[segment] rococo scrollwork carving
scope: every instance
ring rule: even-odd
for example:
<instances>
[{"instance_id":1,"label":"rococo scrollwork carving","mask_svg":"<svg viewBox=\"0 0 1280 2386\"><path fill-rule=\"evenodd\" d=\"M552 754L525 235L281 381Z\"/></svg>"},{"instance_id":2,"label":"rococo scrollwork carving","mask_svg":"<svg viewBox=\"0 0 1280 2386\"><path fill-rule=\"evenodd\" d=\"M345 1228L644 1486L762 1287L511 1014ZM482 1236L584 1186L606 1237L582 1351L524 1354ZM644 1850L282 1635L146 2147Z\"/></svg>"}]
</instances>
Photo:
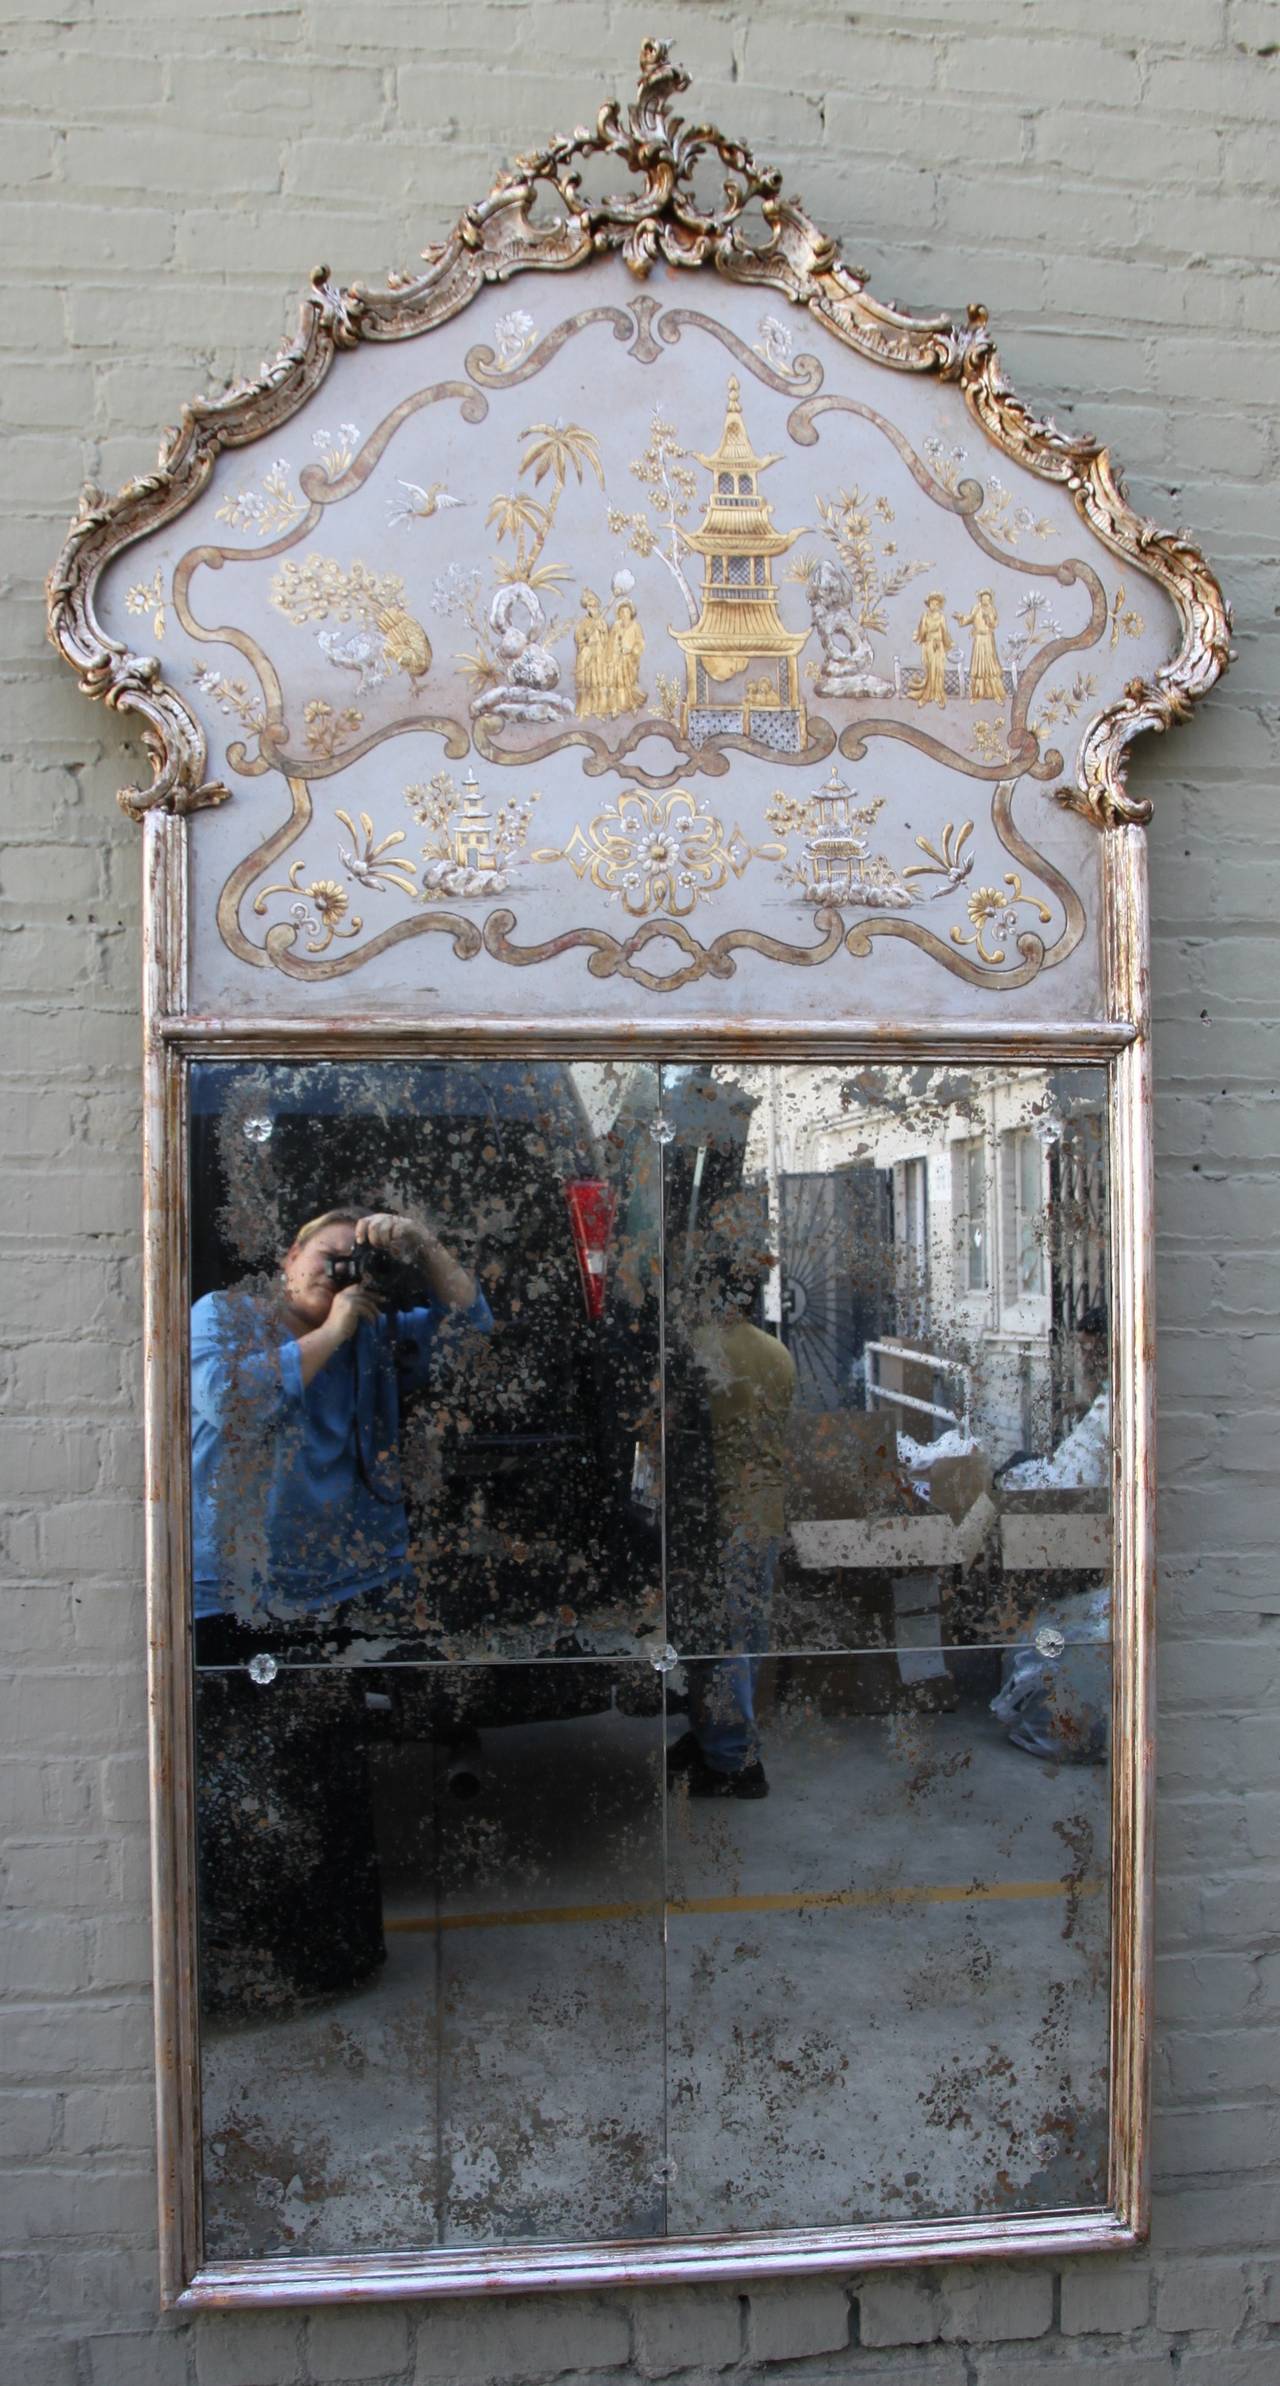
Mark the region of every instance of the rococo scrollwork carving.
<instances>
[{"instance_id":1,"label":"rococo scrollwork carving","mask_svg":"<svg viewBox=\"0 0 1280 2386\"><path fill-rule=\"evenodd\" d=\"M983 307L973 306L964 322L904 312L878 301L794 199L782 196L780 174L711 125L684 123L672 105L689 81L660 41L642 47L637 97L626 109L609 99L595 122L515 162L413 274L393 274L384 289L337 289L323 267L314 274L295 340L254 379L189 405L163 445L156 469L107 498L89 488L48 585L50 634L89 694L139 721L152 772L150 785L126 789L118 799L133 818L156 806L182 814L227 801L231 790L208 772L205 732L193 711L165 681L157 659L106 633L94 609L102 571L125 547L182 513L204 487L221 452L259 440L297 412L323 380L340 350L416 336L458 314L487 286L529 270L565 271L614 250L642 280L656 263L691 269L709 267L736 282L774 290L824 323L839 340L873 362L955 384L993 446L1036 475L1062 486L1104 545L1158 582L1174 601L1183 634L1178 654L1149 680L1136 679L1090 723L1079 745L1074 777L1056 790L1059 800L1103 826L1147 819L1150 803L1125 792L1126 749L1142 731L1171 726L1217 681L1229 659L1230 612L1215 577L1192 543L1137 516L1106 448L1090 438L1066 435L1019 400L1002 370ZM585 195L582 170L599 159L616 162L633 186L598 200ZM719 200L711 206L697 197L694 177L710 158L724 171ZM828 624L827 669L855 670L854 654ZM535 223L535 202L551 193L561 212ZM483 384L485 351L476 351L476 379Z\"/></svg>"}]
</instances>

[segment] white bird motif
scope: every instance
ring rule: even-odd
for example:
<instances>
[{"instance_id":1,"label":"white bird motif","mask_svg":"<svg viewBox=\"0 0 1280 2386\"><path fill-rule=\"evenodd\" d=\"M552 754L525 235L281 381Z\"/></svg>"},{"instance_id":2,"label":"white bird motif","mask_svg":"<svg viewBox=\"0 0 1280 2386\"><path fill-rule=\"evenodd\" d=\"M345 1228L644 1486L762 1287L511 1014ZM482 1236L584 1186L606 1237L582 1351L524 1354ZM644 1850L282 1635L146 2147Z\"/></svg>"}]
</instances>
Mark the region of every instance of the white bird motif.
<instances>
[{"instance_id":1,"label":"white bird motif","mask_svg":"<svg viewBox=\"0 0 1280 2386\"><path fill-rule=\"evenodd\" d=\"M431 518L437 511L461 506L464 502L448 492L443 483L435 483L430 489L400 479L396 485L407 493L404 499L388 498L388 519L391 527Z\"/></svg>"},{"instance_id":2,"label":"white bird motif","mask_svg":"<svg viewBox=\"0 0 1280 2386\"><path fill-rule=\"evenodd\" d=\"M336 666L356 673L359 692L366 693L382 684L390 675L390 666L385 656L383 636L372 627L359 626L349 629L317 630L317 643L330 662Z\"/></svg>"}]
</instances>

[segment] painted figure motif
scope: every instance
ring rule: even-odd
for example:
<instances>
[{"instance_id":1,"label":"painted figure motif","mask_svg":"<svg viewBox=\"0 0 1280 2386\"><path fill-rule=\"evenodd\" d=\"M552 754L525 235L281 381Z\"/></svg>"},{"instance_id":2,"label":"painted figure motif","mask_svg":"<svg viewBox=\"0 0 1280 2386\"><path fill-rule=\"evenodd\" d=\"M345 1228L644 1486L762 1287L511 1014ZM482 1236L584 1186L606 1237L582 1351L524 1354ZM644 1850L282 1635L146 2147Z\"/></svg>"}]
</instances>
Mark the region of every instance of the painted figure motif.
<instances>
[{"instance_id":1,"label":"painted figure motif","mask_svg":"<svg viewBox=\"0 0 1280 2386\"><path fill-rule=\"evenodd\" d=\"M575 660L575 711L578 718L599 717L606 712L606 694L609 675L611 631L599 597L593 589L582 590L582 617L574 628Z\"/></svg>"},{"instance_id":2,"label":"painted figure motif","mask_svg":"<svg viewBox=\"0 0 1280 2386\"><path fill-rule=\"evenodd\" d=\"M977 702L1002 701L1005 693L1002 669L996 643L998 616L992 590L980 591L970 612L952 616L959 626L969 628L971 633L968 691L970 699Z\"/></svg>"},{"instance_id":3,"label":"painted figure motif","mask_svg":"<svg viewBox=\"0 0 1280 2386\"><path fill-rule=\"evenodd\" d=\"M923 669L909 691L916 704L934 703L943 706L946 700L945 677L947 658L954 644L946 624L944 595L940 590L927 594L924 609L914 635L914 641L920 647Z\"/></svg>"},{"instance_id":4,"label":"painted figure motif","mask_svg":"<svg viewBox=\"0 0 1280 2386\"><path fill-rule=\"evenodd\" d=\"M623 600L618 604L616 618L608 637L607 715L613 717L641 710L647 698L639 684L639 672L645 646L644 634L631 601Z\"/></svg>"}]
</instances>

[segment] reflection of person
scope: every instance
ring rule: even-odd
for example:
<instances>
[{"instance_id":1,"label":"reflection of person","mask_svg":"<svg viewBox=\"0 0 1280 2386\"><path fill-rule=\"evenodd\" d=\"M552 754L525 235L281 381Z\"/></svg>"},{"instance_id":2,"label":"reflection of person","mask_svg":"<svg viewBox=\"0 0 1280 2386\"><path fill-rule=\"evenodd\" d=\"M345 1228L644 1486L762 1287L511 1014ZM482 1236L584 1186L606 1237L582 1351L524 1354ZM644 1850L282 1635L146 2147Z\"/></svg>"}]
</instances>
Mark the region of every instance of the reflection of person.
<instances>
[{"instance_id":1,"label":"reflection of person","mask_svg":"<svg viewBox=\"0 0 1280 2386\"><path fill-rule=\"evenodd\" d=\"M210 2009L259 2010L354 1986L385 1953L359 1672L326 1662L350 1644L356 1615L385 1633L402 1629L410 1582L408 1527L398 1455L400 1385L425 1380L433 1351L458 1328L486 1331L493 1321L472 1277L430 1232L394 1214L332 1210L301 1228L283 1259L275 1292L244 1288L204 1296L192 1313L192 1480L199 1760L198 1815L203 1996ZM430 1298L425 1305L390 1311L370 1277L351 1278L356 1246L419 1270ZM245 1665L267 1653L279 1664L279 1679L257 1685Z\"/></svg>"},{"instance_id":2,"label":"reflection of person","mask_svg":"<svg viewBox=\"0 0 1280 2386\"><path fill-rule=\"evenodd\" d=\"M970 612L954 614L958 626L970 628L971 636L968 693L972 701L1002 701L1005 693L1002 672L996 642L997 612L992 590L980 591Z\"/></svg>"},{"instance_id":3,"label":"reflection of person","mask_svg":"<svg viewBox=\"0 0 1280 2386\"><path fill-rule=\"evenodd\" d=\"M717 1589L720 1611L705 1639L731 1653L687 1662L691 1729L668 1750L668 1777L686 1776L691 1795L761 1798L769 1794L755 1718L754 1689L758 1655L767 1647L773 1590L785 1537L786 1428L796 1389L796 1367L789 1351L745 1316L772 1261L759 1208L751 1196L730 1197L718 1205L707 1233L715 1289L704 1320L690 1332L691 1350L706 1382L717 1517Z\"/></svg>"},{"instance_id":4,"label":"reflection of person","mask_svg":"<svg viewBox=\"0 0 1280 2386\"><path fill-rule=\"evenodd\" d=\"M425 1381L438 1340L464 1326L487 1331L492 1319L472 1277L430 1232L404 1217L339 1209L307 1222L284 1256L275 1298L247 1289L209 1294L195 1305L192 1320L193 1502L197 1620L222 1616L246 1624L332 1617L359 1594L385 1595L407 1580L408 1532L398 1455L400 1388ZM342 1282L358 1244L421 1272L429 1305L388 1313L371 1279Z\"/></svg>"},{"instance_id":5,"label":"reflection of person","mask_svg":"<svg viewBox=\"0 0 1280 2386\"><path fill-rule=\"evenodd\" d=\"M909 691L915 702L924 705L932 702L942 706L946 700L945 682L946 660L954 644L946 623L944 593L937 591L928 594L914 637L921 650L923 670Z\"/></svg>"}]
</instances>

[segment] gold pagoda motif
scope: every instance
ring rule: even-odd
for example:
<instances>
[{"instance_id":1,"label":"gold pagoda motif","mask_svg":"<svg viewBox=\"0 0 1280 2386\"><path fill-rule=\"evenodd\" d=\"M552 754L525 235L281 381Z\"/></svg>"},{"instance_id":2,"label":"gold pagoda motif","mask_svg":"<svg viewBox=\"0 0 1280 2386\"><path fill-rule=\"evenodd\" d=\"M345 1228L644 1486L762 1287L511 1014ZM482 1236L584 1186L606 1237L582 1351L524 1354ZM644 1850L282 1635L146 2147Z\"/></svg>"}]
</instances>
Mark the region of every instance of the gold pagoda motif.
<instances>
[{"instance_id":1,"label":"gold pagoda motif","mask_svg":"<svg viewBox=\"0 0 1280 2386\"><path fill-rule=\"evenodd\" d=\"M688 681L681 724L695 747L713 736L740 732L777 751L803 751L807 719L800 698L797 659L810 631L788 632L779 617L772 571L774 558L787 551L802 532L774 529L771 504L759 494L759 474L780 459L754 453L742 418L739 381L729 380L725 422L718 450L696 458L711 474L711 489L702 526L687 542L705 560L700 617L691 629L670 632L685 654Z\"/></svg>"}]
</instances>

